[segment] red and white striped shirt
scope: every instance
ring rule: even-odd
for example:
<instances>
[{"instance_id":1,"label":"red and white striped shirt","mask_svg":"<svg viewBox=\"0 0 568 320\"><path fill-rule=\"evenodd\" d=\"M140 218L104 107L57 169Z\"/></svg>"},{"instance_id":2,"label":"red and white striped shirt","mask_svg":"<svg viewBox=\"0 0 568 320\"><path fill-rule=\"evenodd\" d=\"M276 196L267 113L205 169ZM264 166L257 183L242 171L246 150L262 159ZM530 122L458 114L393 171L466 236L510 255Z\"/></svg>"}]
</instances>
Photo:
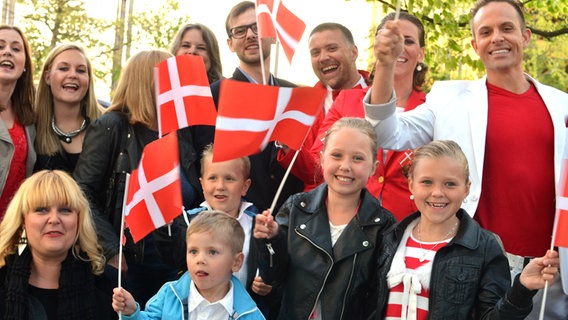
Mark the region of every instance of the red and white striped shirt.
<instances>
[{"instance_id":1,"label":"red and white striped shirt","mask_svg":"<svg viewBox=\"0 0 568 320\"><path fill-rule=\"evenodd\" d=\"M451 240L447 239L440 242L420 242L411 235L408 237L404 247L400 244L397 252L403 250L403 254L395 255L389 272L388 279L390 289L388 303L385 316L385 320L399 320L404 319L415 320L423 320L427 319L428 311L429 289L429 279L425 287L424 280L430 278L432 262L437 251ZM400 261L402 257L404 261Z\"/></svg>"}]
</instances>

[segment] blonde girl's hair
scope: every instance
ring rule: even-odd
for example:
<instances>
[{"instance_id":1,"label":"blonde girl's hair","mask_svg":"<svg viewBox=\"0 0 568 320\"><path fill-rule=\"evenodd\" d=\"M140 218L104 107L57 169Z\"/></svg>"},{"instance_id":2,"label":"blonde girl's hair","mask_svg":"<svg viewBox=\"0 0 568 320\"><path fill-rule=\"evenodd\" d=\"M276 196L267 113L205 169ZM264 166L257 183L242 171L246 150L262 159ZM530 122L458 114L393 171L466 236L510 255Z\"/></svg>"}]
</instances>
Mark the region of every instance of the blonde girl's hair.
<instances>
[{"instance_id":1,"label":"blonde girl's hair","mask_svg":"<svg viewBox=\"0 0 568 320\"><path fill-rule=\"evenodd\" d=\"M234 253L238 253L242 252L245 234L243 228L237 220L223 211L215 210L207 210L198 214L190 223L186 232L186 242L193 233L210 233L215 237L223 238L225 242L229 245Z\"/></svg>"},{"instance_id":2,"label":"blonde girl's hair","mask_svg":"<svg viewBox=\"0 0 568 320\"><path fill-rule=\"evenodd\" d=\"M97 102L96 96L94 90L94 83L92 66L83 48L77 44L67 43L69 44L62 44L52 49L49 53L44 63L38 86L35 107L37 117L36 122L37 134L35 144L35 148L38 153L52 156L62 149L60 141L56 134L53 131L51 127L51 121L54 114L54 109L53 94L45 79L45 75L50 72L53 65L54 60L62 53L69 50L76 50L83 56L86 62L89 81L87 92L80 103L80 111L82 115L92 121L100 116L103 110Z\"/></svg>"},{"instance_id":3,"label":"blonde girl's hair","mask_svg":"<svg viewBox=\"0 0 568 320\"><path fill-rule=\"evenodd\" d=\"M155 86L155 76L154 67L160 62L172 57L171 53L161 50L145 50L138 53L131 57L122 71L112 101L111 105L106 112L115 111L125 113L129 118L130 124L141 124L148 128L153 128L157 129L157 119Z\"/></svg>"},{"instance_id":4,"label":"blonde girl's hair","mask_svg":"<svg viewBox=\"0 0 568 320\"><path fill-rule=\"evenodd\" d=\"M455 160L462 166L466 184L470 184L469 173L469 167L467 159L461 148L455 141L449 140L436 140L414 150L413 157L408 174L409 179L413 179L413 172L416 165L423 159L435 159L443 157L447 157Z\"/></svg>"},{"instance_id":5,"label":"blonde girl's hair","mask_svg":"<svg viewBox=\"0 0 568 320\"><path fill-rule=\"evenodd\" d=\"M0 268L6 264L6 256L16 253L17 243L21 236L23 230L24 216L39 207L47 207L55 205L67 207L78 213L78 224L77 237L72 248L72 253L75 258L90 262L92 272L97 275L103 273L105 260L102 250L97 241L97 236L88 202L82 190L68 173L60 170L43 170L34 174L23 182L8 207L4 218L0 224Z\"/></svg>"},{"instance_id":6,"label":"blonde girl's hair","mask_svg":"<svg viewBox=\"0 0 568 320\"><path fill-rule=\"evenodd\" d=\"M369 138L370 145L370 149L372 156L373 161L376 159L378 151L378 146L377 137L373 127L368 121L362 118L348 117L343 117L334 123L327 131L325 136L324 143L323 152L326 150L328 141L331 136L341 129L345 128L349 128L354 129L359 131L365 135Z\"/></svg>"}]
</instances>

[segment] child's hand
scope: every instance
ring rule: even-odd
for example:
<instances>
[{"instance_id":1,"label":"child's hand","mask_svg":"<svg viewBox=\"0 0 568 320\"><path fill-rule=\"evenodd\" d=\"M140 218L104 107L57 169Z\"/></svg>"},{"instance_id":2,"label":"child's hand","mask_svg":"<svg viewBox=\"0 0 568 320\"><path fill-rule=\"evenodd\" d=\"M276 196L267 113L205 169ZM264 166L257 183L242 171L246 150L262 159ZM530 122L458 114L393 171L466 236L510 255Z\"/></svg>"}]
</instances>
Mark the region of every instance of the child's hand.
<instances>
[{"instance_id":1,"label":"child's hand","mask_svg":"<svg viewBox=\"0 0 568 320\"><path fill-rule=\"evenodd\" d=\"M261 296L265 296L271 292L273 286L265 284L260 276L256 276L252 284L252 291L257 294Z\"/></svg>"},{"instance_id":2,"label":"child's hand","mask_svg":"<svg viewBox=\"0 0 568 320\"><path fill-rule=\"evenodd\" d=\"M123 288L113 288L113 299L112 306L114 310L118 313L119 312L127 316L131 315L136 311L137 307L136 303L132 295L128 291Z\"/></svg>"},{"instance_id":3,"label":"child's hand","mask_svg":"<svg viewBox=\"0 0 568 320\"><path fill-rule=\"evenodd\" d=\"M545 256L539 258L535 258L530 261L523 270L520 276L520 283L528 289L535 290L544 288L546 281L550 282L557 276L558 272L559 260L557 252L548 250Z\"/></svg>"},{"instance_id":4,"label":"child's hand","mask_svg":"<svg viewBox=\"0 0 568 320\"><path fill-rule=\"evenodd\" d=\"M255 226L253 232L253 236L258 239L269 239L278 232L278 225L271 214L270 215L270 210L266 210L261 214L256 215L255 220Z\"/></svg>"}]
</instances>

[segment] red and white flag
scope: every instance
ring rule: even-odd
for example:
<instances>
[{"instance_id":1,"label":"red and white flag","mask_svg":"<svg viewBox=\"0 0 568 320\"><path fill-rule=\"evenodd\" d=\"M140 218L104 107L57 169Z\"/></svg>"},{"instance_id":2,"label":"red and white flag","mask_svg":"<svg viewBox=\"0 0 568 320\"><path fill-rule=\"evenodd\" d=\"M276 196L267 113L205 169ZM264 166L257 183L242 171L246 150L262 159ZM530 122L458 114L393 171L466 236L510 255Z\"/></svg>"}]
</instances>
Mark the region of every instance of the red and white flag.
<instances>
[{"instance_id":1,"label":"red and white flag","mask_svg":"<svg viewBox=\"0 0 568 320\"><path fill-rule=\"evenodd\" d=\"M300 148L307 133L314 121L318 112L322 109L322 104L327 91L322 89L308 87L290 88L260 85L224 79L221 83L217 122L215 131L213 159L214 162L224 161L254 154L263 150L270 141L277 140L295 150Z\"/></svg>"},{"instance_id":2,"label":"red and white flag","mask_svg":"<svg viewBox=\"0 0 568 320\"><path fill-rule=\"evenodd\" d=\"M554 246L564 247L568 247L568 159L563 159L562 163L561 176L559 187L559 194L556 201L556 207L557 207L555 220L553 232L553 242Z\"/></svg>"},{"instance_id":3,"label":"red and white flag","mask_svg":"<svg viewBox=\"0 0 568 320\"><path fill-rule=\"evenodd\" d=\"M160 137L170 132L192 125L215 125L216 112L203 60L201 56L187 55L172 57L159 63L156 67L156 86L158 113L158 118Z\"/></svg>"},{"instance_id":4,"label":"red and white flag","mask_svg":"<svg viewBox=\"0 0 568 320\"><path fill-rule=\"evenodd\" d=\"M286 7L281 0L256 0L257 5L256 10L259 29L258 34L260 38L277 38L281 44L288 60L291 63L294 54L306 27L305 23Z\"/></svg>"},{"instance_id":5,"label":"red and white flag","mask_svg":"<svg viewBox=\"0 0 568 320\"><path fill-rule=\"evenodd\" d=\"M152 231L170 222L182 212L182 204L180 174L179 154L177 134L173 133L150 143L144 148L138 168L131 173L128 185L125 213L125 219L135 242L139 241Z\"/></svg>"}]
</instances>

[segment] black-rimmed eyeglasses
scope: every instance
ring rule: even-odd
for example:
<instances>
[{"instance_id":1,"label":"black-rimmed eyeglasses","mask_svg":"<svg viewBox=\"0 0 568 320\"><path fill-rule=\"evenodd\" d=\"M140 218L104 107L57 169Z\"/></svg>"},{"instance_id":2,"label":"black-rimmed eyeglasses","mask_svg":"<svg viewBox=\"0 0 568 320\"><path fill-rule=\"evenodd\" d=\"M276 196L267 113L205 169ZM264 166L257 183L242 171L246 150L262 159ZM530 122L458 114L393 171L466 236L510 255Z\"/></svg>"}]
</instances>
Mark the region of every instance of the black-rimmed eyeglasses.
<instances>
[{"instance_id":1,"label":"black-rimmed eyeglasses","mask_svg":"<svg viewBox=\"0 0 568 320\"><path fill-rule=\"evenodd\" d=\"M250 28L255 35L259 34L258 33L258 28L257 23L251 23L253 24L244 25L235 27L231 29L230 28L230 32L229 36L235 38L233 39L237 39L244 38L245 37L249 28Z\"/></svg>"}]
</instances>

